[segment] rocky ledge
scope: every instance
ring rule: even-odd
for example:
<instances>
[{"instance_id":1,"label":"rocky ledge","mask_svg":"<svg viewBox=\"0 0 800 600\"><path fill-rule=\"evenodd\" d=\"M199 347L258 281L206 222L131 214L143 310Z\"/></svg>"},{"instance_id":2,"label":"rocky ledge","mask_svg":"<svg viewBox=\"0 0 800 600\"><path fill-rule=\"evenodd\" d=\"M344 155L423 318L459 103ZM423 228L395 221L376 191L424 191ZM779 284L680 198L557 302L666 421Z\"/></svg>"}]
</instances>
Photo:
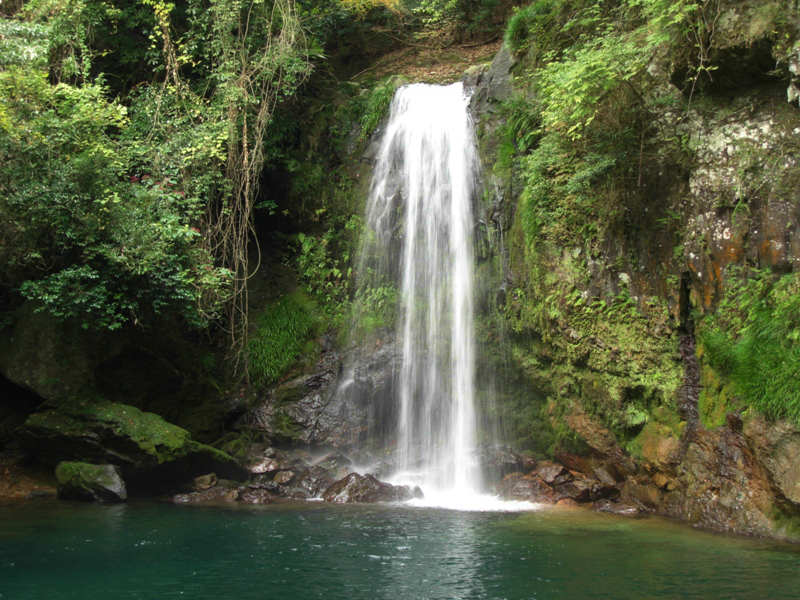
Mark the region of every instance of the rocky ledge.
<instances>
[{"instance_id":1,"label":"rocky ledge","mask_svg":"<svg viewBox=\"0 0 800 600\"><path fill-rule=\"evenodd\" d=\"M352 461L338 450L316 457L301 449L285 450L254 444L248 454L247 465L250 475L244 483L219 478L213 473L195 478L190 489L172 497L172 501L179 504L234 502L249 504L267 504L297 500L321 499L332 503L364 503L404 501L423 496L419 487L395 486L379 480L372 474L360 474L353 471Z\"/></svg>"}]
</instances>

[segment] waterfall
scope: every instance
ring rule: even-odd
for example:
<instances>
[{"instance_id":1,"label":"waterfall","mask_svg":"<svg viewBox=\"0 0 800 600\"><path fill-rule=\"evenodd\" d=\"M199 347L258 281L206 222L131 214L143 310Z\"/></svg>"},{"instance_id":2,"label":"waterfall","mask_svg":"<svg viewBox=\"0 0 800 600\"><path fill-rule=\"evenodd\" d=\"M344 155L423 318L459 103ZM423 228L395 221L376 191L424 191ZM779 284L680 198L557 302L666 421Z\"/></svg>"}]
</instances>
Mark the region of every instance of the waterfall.
<instances>
[{"instance_id":1,"label":"waterfall","mask_svg":"<svg viewBox=\"0 0 800 600\"><path fill-rule=\"evenodd\" d=\"M372 181L366 216L367 230L359 270L370 274L369 281L394 282L398 299L397 339L403 355L395 391L397 406L397 467L395 482L421 484L425 493L476 494L480 487L480 472L475 463L476 434L473 281L472 212L478 169L475 135L468 111L469 99L460 82L449 86L416 84L400 87L393 100L389 121L383 136Z\"/></svg>"}]
</instances>

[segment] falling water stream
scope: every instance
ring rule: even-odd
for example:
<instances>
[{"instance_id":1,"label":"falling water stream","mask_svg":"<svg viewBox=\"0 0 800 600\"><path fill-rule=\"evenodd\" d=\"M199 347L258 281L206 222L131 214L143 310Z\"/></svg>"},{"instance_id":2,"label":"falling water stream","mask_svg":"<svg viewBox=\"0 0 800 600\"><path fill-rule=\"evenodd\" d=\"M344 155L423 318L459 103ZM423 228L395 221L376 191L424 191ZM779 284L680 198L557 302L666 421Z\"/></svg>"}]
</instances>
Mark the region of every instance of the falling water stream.
<instances>
[{"instance_id":1,"label":"falling water stream","mask_svg":"<svg viewBox=\"0 0 800 600\"><path fill-rule=\"evenodd\" d=\"M468 110L469 99L461 83L444 86L417 84L401 87L395 95L374 172L367 210L367 226L374 239L364 252L381 257L375 264L387 272L377 275L396 280L400 300L397 336L403 353L397 388L397 466L393 482L421 486L429 504L468 506L481 498L481 474L476 462L475 369L473 286L472 210L479 165L472 122Z\"/></svg>"}]
</instances>

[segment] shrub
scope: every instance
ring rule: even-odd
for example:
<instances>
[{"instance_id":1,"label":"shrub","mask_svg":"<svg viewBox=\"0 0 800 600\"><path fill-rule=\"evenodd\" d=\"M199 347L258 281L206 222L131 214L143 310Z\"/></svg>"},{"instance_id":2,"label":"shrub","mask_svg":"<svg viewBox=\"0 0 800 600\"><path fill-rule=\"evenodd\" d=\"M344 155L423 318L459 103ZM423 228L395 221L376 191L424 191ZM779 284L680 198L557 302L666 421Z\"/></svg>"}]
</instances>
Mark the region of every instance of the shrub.
<instances>
[{"instance_id":1,"label":"shrub","mask_svg":"<svg viewBox=\"0 0 800 600\"><path fill-rule=\"evenodd\" d=\"M267 385L275 382L299 357L314 329L316 322L314 305L304 294L297 292L283 297L265 310L256 321L256 331L250 335L247 350L249 373L254 383L258 385Z\"/></svg>"},{"instance_id":2,"label":"shrub","mask_svg":"<svg viewBox=\"0 0 800 600\"><path fill-rule=\"evenodd\" d=\"M704 352L712 366L731 381L735 392L746 405L751 406L772 418L789 418L800 424L800 387L797 383L800 372L800 275L793 273L777 277L768 270L756 270L746 273L738 268L728 268L728 287L716 314L704 320L699 336Z\"/></svg>"}]
</instances>

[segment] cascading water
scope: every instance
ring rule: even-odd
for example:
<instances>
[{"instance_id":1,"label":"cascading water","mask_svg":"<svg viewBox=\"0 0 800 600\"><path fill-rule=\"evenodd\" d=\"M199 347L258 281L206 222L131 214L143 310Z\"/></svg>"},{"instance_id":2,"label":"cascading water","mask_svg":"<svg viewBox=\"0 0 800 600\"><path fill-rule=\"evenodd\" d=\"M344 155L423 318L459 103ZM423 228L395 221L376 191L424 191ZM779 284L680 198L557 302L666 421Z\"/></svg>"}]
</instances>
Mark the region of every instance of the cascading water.
<instances>
[{"instance_id":1,"label":"cascading water","mask_svg":"<svg viewBox=\"0 0 800 600\"><path fill-rule=\"evenodd\" d=\"M368 240L363 247L360 271L371 272L373 280L394 280L398 285L399 299L398 340L403 352L397 387L397 468L395 482L421 484L426 496L446 494L462 498L478 494L480 487L480 472L475 463L476 429L475 404L475 357L473 327L473 287L472 210L478 166L474 133L468 110L469 99L460 83L444 87L422 84L407 85L397 90L376 164L367 209Z\"/></svg>"}]
</instances>

